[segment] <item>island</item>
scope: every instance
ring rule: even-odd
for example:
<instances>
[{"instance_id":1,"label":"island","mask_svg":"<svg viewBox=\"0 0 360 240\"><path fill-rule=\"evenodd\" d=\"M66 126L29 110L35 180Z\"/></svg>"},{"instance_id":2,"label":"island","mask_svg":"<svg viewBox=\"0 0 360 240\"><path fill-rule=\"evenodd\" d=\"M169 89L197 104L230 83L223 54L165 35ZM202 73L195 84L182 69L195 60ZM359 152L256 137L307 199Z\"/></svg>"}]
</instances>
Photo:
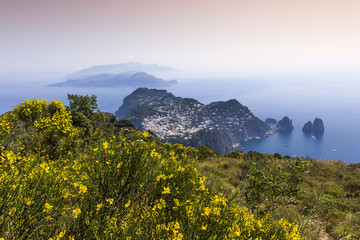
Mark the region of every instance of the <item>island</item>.
<instances>
[{"instance_id":1,"label":"island","mask_svg":"<svg viewBox=\"0 0 360 240\"><path fill-rule=\"evenodd\" d=\"M154 64L143 64L136 62L129 62L127 63L113 64L93 66L70 74L64 77L64 81L70 80L74 80L83 79L87 77L104 74L111 74L115 75L123 73L130 73L145 72L150 74L154 74L168 72L173 72L177 70L170 67L165 66L161 66Z\"/></svg>"},{"instance_id":2,"label":"island","mask_svg":"<svg viewBox=\"0 0 360 240\"><path fill-rule=\"evenodd\" d=\"M81 87L100 88L109 87L113 88L113 87L117 88L122 87L163 87L170 86L174 84L178 84L176 80L172 80L168 81L161 79L155 77L155 76L142 72L132 73L134 72L125 72L127 73L113 74L107 73L95 75L90 76L79 79L73 80L67 80L67 81L49 85L51 87Z\"/></svg>"},{"instance_id":3,"label":"island","mask_svg":"<svg viewBox=\"0 0 360 240\"><path fill-rule=\"evenodd\" d=\"M135 127L143 131L150 131L156 135L159 139L165 142L176 143L180 143L189 146L196 147L207 144L217 152L223 154L231 152L232 149L239 147L241 142L253 139L261 139L271 134L275 133L275 128L273 128L252 114L250 110L234 99L215 102L205 105L192 98L186 98L176 97L165 90L160 90L144 88L139 88L123 99L123 103L115 113L116 118L127 119L134 123Z\"/></svg>"}]
</instances>

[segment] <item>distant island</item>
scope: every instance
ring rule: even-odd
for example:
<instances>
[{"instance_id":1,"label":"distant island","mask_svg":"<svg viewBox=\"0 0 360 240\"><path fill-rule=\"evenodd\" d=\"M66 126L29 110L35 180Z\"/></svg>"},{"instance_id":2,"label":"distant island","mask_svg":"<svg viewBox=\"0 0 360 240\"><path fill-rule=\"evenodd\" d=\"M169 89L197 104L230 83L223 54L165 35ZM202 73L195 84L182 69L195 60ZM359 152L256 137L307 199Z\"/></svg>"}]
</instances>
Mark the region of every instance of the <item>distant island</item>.
<instances>
[{"instance_id":1,"label":"distant island","mask_svg":"<svg viewBox=\"0 0 360 240\"><path fill-rule=\"evenodd\" d=\"M123 73L129 73L146 72L152 74L159 72L170 72L176 70L170 67L161 66L154 64L142 64L135 62L129 62L127 63L115 64L105 65L93 66L89 68L84 69L68 75L64 77L64 81L70 80L74 80L83 79L87 77L103 74L113 74L115 75Z\"/></svg>"},{"instance_id":2,"label":"distant island","mask_svg":"<svg viewBox=\"0 0 360 240\"><path fill-rule=\"evenodd\" d=\"M117 118L127 119L133 122L136 128L146 131L152 131L157 137L166 142L175 143L181 143L188 146L196 147L207 144L217 152L222 154L229 153L232 149L240 146L240 142L252 139L260 139L274 133L276 130L252 114L250 110L234 99L225 101L214 102L208 105L203 104L194 99L177 97L165 90L160 90L143 88L139 88L124 99L123 103L115 113Z\"/></svg>"},{"instance_id":3,"label":"distant island","mask_svg":"<svg viewBox=\"0 0 360 240\"><path fill-rule=\"evenodd\" d=\"M73 80L67 80L67 81L49 85L51 87L92 87L96 88L107 87L117 87L115 88L122 87L163 87L170 86L174 84L178 84L176 80L167 81L162 79L156 78L155 76L142 72L132 73L134 72L126 72L124 73L116 74L106 73L95 75L90 76L79 79Z\"/></svg>"}]
</instances>

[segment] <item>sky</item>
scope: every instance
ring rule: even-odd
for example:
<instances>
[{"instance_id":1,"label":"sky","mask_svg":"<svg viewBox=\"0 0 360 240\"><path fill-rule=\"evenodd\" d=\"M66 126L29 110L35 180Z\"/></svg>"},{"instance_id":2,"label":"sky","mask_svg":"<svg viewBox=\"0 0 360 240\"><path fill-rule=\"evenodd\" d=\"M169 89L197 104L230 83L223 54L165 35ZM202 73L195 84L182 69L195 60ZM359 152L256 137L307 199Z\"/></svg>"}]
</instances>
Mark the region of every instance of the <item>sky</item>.
<instances>
[{"instance_id":1,"label":"sky","mask_svg":"<svg viewBox=\"0 0 360 240\"><path fill-rule=\"evenodd\" d=\"M170 66L178 69L238 74L289 75L303 74L316 75L360 76L360 0L354 0L1 0L0 7L0 74L18 71L31 72L75 71L95 65L115 64L132 61Z\"/></svg>"}]
</instances>

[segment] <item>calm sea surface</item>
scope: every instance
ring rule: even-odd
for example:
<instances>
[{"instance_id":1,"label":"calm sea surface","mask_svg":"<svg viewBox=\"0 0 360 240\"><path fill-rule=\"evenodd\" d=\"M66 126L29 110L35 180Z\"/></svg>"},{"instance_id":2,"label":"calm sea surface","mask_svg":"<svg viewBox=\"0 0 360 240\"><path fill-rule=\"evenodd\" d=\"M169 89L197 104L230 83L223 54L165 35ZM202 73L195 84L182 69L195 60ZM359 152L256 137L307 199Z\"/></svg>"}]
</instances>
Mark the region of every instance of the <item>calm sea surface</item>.
<instances>
[{"instance_id":1,"label":"calm sea surface","mask_svg":"<svg viewBox=\"0 0 360 240\"><path fill-rule=\"evenodd\" d=\"M360 81L355 80L337 81L312 80L304 81L248 80L238 79L218 80L201 80L181 82L177 86L168 87L167 90L177 96L194 98L205 104L215 101L225 101L233 98L249 108L255 115L264 120L269 116L278 120L286 116L293 120L294 130L288 133L278 133L261 140L252 140L242 144L243 152L254 151L269 153L279 153L283 155L329 159L343 160L349 163L360 163ZM44 87L46 85L60 80L52 80L47 82L41 81L30 81L24 82L20 81L4 82L0 90L0 113L8 111L19 102L28 99L36 98L41 99L58 99L67 104L67 93L97 95L100 110L114 113L121 104L124 97L131 93L134 89L130 88L116 89L90 89L68 88L58 88ZM322 136L307 135L300 131L306 121L313 121L317 117L322 118L325 126L325 131Z\"/></svg>"}]
</instances>

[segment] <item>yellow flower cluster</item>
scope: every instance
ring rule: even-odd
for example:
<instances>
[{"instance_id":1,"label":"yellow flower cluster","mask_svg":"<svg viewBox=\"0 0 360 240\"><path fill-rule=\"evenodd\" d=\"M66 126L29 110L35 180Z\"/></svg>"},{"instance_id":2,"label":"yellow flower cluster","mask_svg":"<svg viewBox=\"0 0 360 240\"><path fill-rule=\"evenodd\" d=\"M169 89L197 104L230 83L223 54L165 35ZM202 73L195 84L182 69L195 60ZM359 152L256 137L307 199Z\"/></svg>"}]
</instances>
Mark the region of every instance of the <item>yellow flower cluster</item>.
<instances>
[{"instance_id":1,"label":"yellow flower cluster","mask_svg":"<svg viewBox=\"0 0 360 240\"><path fill-rule=\"evenodd\" d=\"M70 113L66 110L66 108L61 102L54 100L52 100L49 104L48 108L54 113L51 116L47 117L43 117L36 121L35 120L34 126L40 131L52 131L56 136L56 134L60 134L69 135L70 137L74 137L78 132L79 131L72 126L72 121Z\"/></svg>"},{"instance_id":2,"label":"yellow flower cluster","mask_svg":"<svg viewBox=\"0 0 360 240\"><path fill-rule=\"evenodd\" d=\"M71 154L69 151L77 142L79 130L73 126L71 114L66 108L61 101L54 100L50 101L33 99L34 100L26 100L14 107L13 111L5 114L0 118L0 145L8 146L14 142L17 148L24 148L34 150L40 153L44 156L49 156L49 158L54 158L60 155ZM20 135L19 132L24 134Z\"/></svg>"},{"instance_id":3,"label":"yellow flower cluster","mask_svg":"<svg viewBox=\"0 0 360 240\"><path fill-rule=\"evenodd\" d=\"M15 127L15 123L17 119L15 114L11 112L6 112L0 119L0 137L1 137L7 134L11 134L10 133L13 129Z\"/></svg>"},{"instance_id":4,"label":"yellow flower cluster","mask_svg":"<svg viewBox=\"0 0 360 240\"><path fill-rule=\"evenodd\" d=\"M77 218L80 213L81 213L81 209L79 208L77 208L73 210L74 218Z\"/></svg>"},{"instance_id":5,"label":"yellow flower cluster","mask_svg":"<svg viewBox=\"0 0 360 240\"><path fill-rule=\"evenodd\" d=\"M53 208L53 206L47 203L45 203L44 208L44 210L42 211L49 213Z\"/></svg>"},{"instance_id":6,"label":"yellow flower cluster","mask_svg":"<svg viewBox=\"0 0 360 240\"><path fill-rule=\"evenodd\" d=\"M228 235L226 239L244 239L245 236L247 240L248 239L272 239L297 240L301 239L300 235L298 231L298 226L287 221L283 219L277 222L275 221L270 221L270 218L256 219L253 215L248 213L246 209L244 209L239 213L240 219L239 224L233 224L229 229L230 233Z\"/></svg>"},{"instance_id":7,"label":"yellow flower cluster","mask_svg":"<svg viewBox=\"0 0 360 240\"><path fill-rule=\"evenodd\" d=\"M47 100L43 99L43 100L34 99L30 100L26 99L24 102L20 103L13 109L14 113L18 115L19 119L26 122L31 121L33 121L39 117L45 110L48 104Z\"/></svg>"},{"instance_id":8,"label":"yellow flower cluster","mask_svg":"<svg viewBox=\"0 0 360 240\"><path fill-rule=\"evenodd\" d=\"M0 153L0 203L3 210L0 214L0 221L8 224L2 225L0 236L12 239L34 238L33 239L193 239L299 239L298 226L283 220L276 222L266 219L258 219L246 211L235 208L227 197L215 192L207 184L207 179L199 174L195 168L196 156L196 149L182 146L152 142L150 134L146 132L129 139L121 136L101 137L91 137L86 146L81 148L75 143L79 130L72 125L71 116L61 102L53 100L49 104L45 101L31 100L20 104L15 109L13 114L4 115L0 120L0 132L6 134L11 134L12 128L20 121L28 127L31 137L21 136L29 142L9 145Z\"/></svg>"}]
</instances>

